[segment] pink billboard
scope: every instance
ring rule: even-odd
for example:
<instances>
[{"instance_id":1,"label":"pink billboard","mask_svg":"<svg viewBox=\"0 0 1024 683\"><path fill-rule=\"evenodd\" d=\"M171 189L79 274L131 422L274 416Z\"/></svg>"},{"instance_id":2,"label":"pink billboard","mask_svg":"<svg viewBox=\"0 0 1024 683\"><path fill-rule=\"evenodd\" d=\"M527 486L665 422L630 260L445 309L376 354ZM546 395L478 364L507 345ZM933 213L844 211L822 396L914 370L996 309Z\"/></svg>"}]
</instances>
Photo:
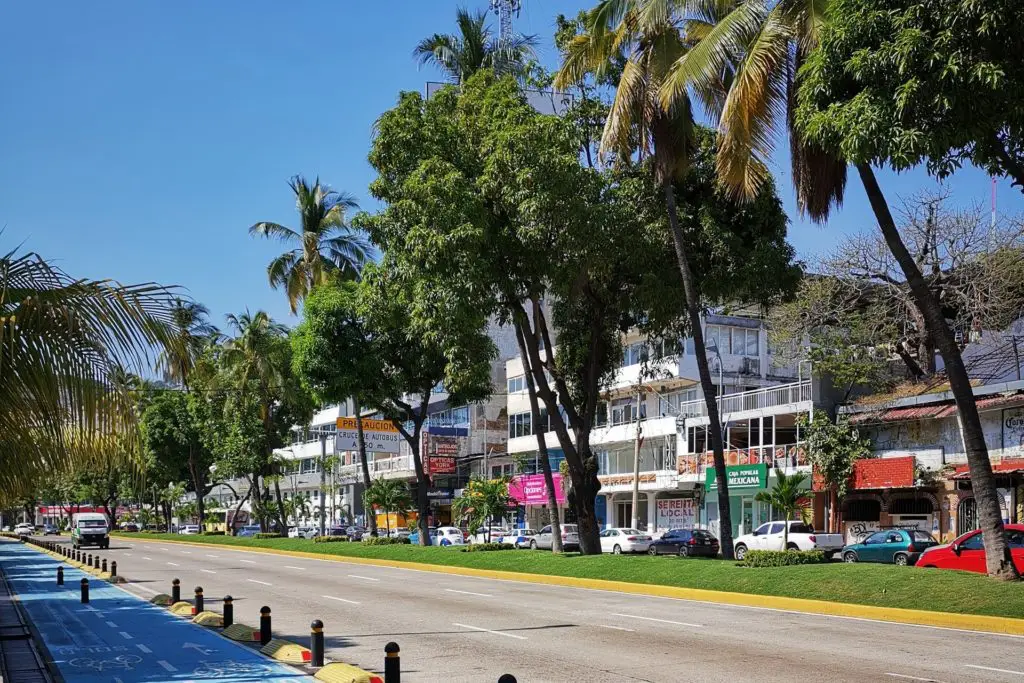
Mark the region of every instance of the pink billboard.
<instances>
[{"instance_id":1,"label":"pink billboard","mask_svg":"<svg viewBox=\"0 0 1024 683\"><path fill-rule=\"evenodd\" d=\"M530 475L519 475L513 478L509 485L509 492L511 497L518 501L519 505L540 505L547 504L548 497L544 474L532 474ZM552 473L556 500L559 505L564 505L566 501L562 486L560 473Z\"/></svg>"}]
</instances>

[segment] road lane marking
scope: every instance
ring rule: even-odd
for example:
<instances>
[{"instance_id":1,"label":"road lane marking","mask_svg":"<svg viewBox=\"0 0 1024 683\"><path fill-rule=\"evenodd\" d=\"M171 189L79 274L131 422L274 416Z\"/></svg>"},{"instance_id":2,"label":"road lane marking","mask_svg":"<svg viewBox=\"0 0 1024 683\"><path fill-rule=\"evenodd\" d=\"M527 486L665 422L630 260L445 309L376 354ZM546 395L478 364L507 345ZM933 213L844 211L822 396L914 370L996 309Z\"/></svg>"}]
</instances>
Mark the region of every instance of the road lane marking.
<instances>
[{"instance_id":1,"label":"road lane marking","mask_svg":"<svg viewBox=\"0 0 1024 683\"><path fill-rule=\"evenodd\" d=\"M168 565L173 566L181 566L177 563L171 562L167 562Z\"/></svg>"},{"instance_id":2,"label":"road lane marking","mask_svg":"<svg viewBox=\"0 0 1024 683\"><path fill-rule=\"evenodd\" d=\"M272 586L272 584L270 583L258 580L251 579L247 579L248 582L251 582L267 586Z\"/></svg>"},{"instance_id":3,"label":"road lane marking","mask_svg":"<svg viewBox=\"0 0 1024 683\"><path fill-rule=\"evenodd\" d=\"M178 669L166 661L164 660L158 660L157 663L169 672L176 672Z\"/></svg>"},{"instance_id":4,"label":"road lane marking","mask_svg":"<svg viewBox=\"0 0 1024 683\"><path fill-rule=\"evenodd\" d=\"M526 640L527 638L519 635L492 630L459 623L453 623L454 626L460 627L480 632L484 632L500 636L522 640Z\"/></svg>"},{"instance_id":5,"label":"road lane marking","mask_svg":"<svg viewBox=\"0 0 1024 683\"><path fill-rule=\"evenodd\" d=\"M150 594L155 596L160 594L159 591L154 590L146 586L133 582L129 582L128 586L129 585L133 586Z\"/></svg>"},{"instance_id":6,"label":"road lane marking","mask_svg":"<svg viewBox=\"0 0 1024 683\"><path fill-rule=\"evenodd\" d=\"M134 638L128 633L121 630L120 635L124 638L130 640Z\"/></svg>"},{"instance_id":7,"label":"road lane marking","mask_svg":"<svg viewBox=\"0 0 1024 683\"><path fill-rule=\"evenodd\" d=\"M617 613L613 613L613 616L643 620L677 625L691 627L700 628L704 625L691 623L668 620L641 616Z\"/></svg>"},{"instance_id":8,"label":"road lane marking","mask_svg":"<svg viewBox=\"0 0 1024 683\"><path fill-rule=\"evenodd\" d=\"M151 654L152 650L145 645L143 644L137 644L136 647L142 652L147 654Z\"/></svg>"},{"instance_id":9,"label":"road lane marking","mask_svg":"<svg viewBox=\"0 0 1024 683\"><path fill-rule=\"evenodd\" d=\"M356 575L348 574L347 577L353 578L370 581L378 582L380 579L360 575Z\"/></svg>"},{"instance_id":10,"label":"road lane marking","mask_svg":"<svg viewBox=\"0 0 1024 683\"><path fill-rule=\"evenodd\" d=\"M285 565L285 568L288 568L296 570L304 571L307 569L303 567L302 567L287 565Z\"/></svg>"},{"instance_id":11,"label":"road lane marking","mask_svg":"<svg viewBox=\"0 0 1024 683\"><path fill-rule=\"evenodd\" d=\"M444 589L448 592L477 596L484 597L493 597L493 595L489 594L467 591L452 589Z\"/></svg>"},{"instance_id":12,"label":"road lane marking","mask_svg":"<svg viewBox=\"0 0 1024 683\"><path fill-rule=\"evenodd\" d=\"M119 628L117 624L113 621L107 620L106 623L109 627L114 628Z\"/></svg>"},{"instance_id":13,"label":"road lane marking","mask_svg":"<svg viewBox=\"0 0 1024 683\"><path fill-rule=\"evenodd\" d=\"M219 555L211 554L206 554L207 557L214 558L219 558Z\"/></svg>"},{"instance_id":14,"label":"road lane marking","mask_svg":"<svg viewBox=\"0 0 1024 683\"><path fill-rule=\"evenodd\" d=\"M241 562L252 564L257 564L255 561L243 559L238 560Z\"/></svg>"},{"instance_id":15,"label":"road lane marking","mask_svg":"<svg viewBox=\"0 0 1024 683\"><path fill-rule=\"evenodd\" d=\"M218 572L211 570L206 569L202 569L199 571L206 573L212 574L216 574Z\"/></svg>"},{"instance_id":16,"label":"road lane marking","mask_svg":"<svg viewBox=\"0 0 1024 683\"><path fill-rule=\"evenodd\" d=\"M1001 673L1005 673L1017 675L1024 676L1024 672L1020 671L1010 670L985 666L977 665L965 665L965 667L970 668Z\"/></svg>"},{"instance_id":17,"label":"road lane marking","mask_svg":"<svg viewBox=\"0 0 1024 683\"><path fill-rule=\"evenodd\" d=\"M343 598L332 596L326 595L322 595L323 598L334 600L347 603L356 605L360 604L360 602Z\"/></svg>"},{"instance_id":18,"label":"road lane marking","mask_svg":"<svg viewBox=\"0 0 1024 683\"><path fill-rule=\"evenodd\" d=\"M143 559L148 561L152 561L152 558L150 557L143 556L142 560Z\"/></svg>"},{"instance_id":19,"label":"road lane marking","mask_svg":"<svg viewBox=\"0 0 1024 683\"><path fill-rule=\"evenodd\" d=\"M181 553L186 554L192 554L192 552L190 551L182 550Z\"/></svg>"},{"instance_id":20,"label":"road lane marking","mask_svg":"<svg viewBox=\"0 0 1024 683\"><path fill-rule=\"evenodd\" d=\"M885 676L886 675L890 677L909 680L922 681L928 683L942 683L935 679L919 677L915 676L896 673L886 672Z\"/></svg>"},{"instance_id":21,"label":"road lane marking","mask_svg":"<svg viewBox=\"0 0 1024 683\"><path fill-rule=\"evenodd\" d=\"M129 557L133 556L133 553L129 553L127 552L122 554L124 554L124 556Z\"/></svg>"},{"instance_id":22,"label":"road lane marking","mask_svg":"<svg viewBox=\"0 0 1024 683\"><path fill-rule=\"evenodd\" d=\"M635 632L635 629L631 629L623 627L616 626L610 625L599 625L599 627L603 628L616 630L630 632Z\"/></svg>"}]
</instances>

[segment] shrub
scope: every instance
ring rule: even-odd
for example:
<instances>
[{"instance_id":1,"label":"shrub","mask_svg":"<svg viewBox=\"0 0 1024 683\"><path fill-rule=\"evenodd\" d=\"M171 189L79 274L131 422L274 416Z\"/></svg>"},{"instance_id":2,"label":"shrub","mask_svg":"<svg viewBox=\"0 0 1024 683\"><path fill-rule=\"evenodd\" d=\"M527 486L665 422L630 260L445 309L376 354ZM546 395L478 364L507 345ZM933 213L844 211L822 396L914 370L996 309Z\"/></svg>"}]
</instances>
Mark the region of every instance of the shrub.
<instances>
[{"instance_id":1,"label":"shrub","mask_svg":"<svg viewBox=\"0 0 1024 683\"><path fill-rule=\"evenodd\" d=\"M225 535L225 531L205 531L200 535L207 536L221 536Z\"/></svg>"},{"instance_id":2,"label":"shrub","mask_svg":"<svg viewBox=\"0 0 1024 683\"><path fill-rule=\"evenodd\" d=\"M738 566L763 568L825 563L827 560L824 553L820 551L799 551L787 550L783 551L767 550L751 550L746 553L744 560L738 563Z\"/></svg>"},{"instance_id":3,"label":"shrub","mask_svg":"<svg viewBox=\"0 0 1024 683\"><path fill-rule=\"evenodd\" d=\"M313 539L315 543L318 543L349 542L349 538L346 536L317 536Z\"/></svg>"},{"instance_id":4,"label":"shrub","mask_svg":"<svg viewBox=\"0 0 1024 683\"><path fill-rule=\"evenodd\" d=\"M471 544L463 548L463 552L482 552L508 550L515 550L514 546L501 543L491 543Z\"/></svg>"},{"instance_id":5,"label":"shrub","mask_svg":"<svg viewBox=\"0 0 1024 683\"><path fill-rule=\"evenodd\" d=\"M390 545L411 544L409 537L386 537L382 536L378 537L367 536L362 539L362 544L370 546L379 546Z\"/></svg>"},{"instance_id":6,"label":"shrub","mask_svg":"<svg viewBox=\"0 0 1024 683\"><path fill-rule=\"evenodd\" d=\"M284 536L277 532L259 532L254 535L254 538L259 539L274 539L283 538Z\"/></svg>"}]
</instances>

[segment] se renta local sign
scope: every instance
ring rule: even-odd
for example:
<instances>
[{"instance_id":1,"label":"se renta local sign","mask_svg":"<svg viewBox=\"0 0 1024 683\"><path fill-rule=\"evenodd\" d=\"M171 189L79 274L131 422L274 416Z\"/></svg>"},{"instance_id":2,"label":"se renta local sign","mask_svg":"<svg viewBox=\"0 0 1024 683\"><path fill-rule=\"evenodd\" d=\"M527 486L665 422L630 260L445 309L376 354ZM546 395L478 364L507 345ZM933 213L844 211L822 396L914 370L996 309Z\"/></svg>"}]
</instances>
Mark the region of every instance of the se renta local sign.
<instances>
[{"instance_id":1,"label":"se renta local sign","mask_svg":"<svg viewBox=\"0 0 1024 683\"><path fill-rule=\"evenodd\" d=\"M748 489L763 489L767 487L768 467L765 463L756 465L744 465L730 466L726 467L727 486L729 491ZM705 490L717 489L717 483L715 469L710 466L706 471Z\"/></svg>"},{"instance_id":2,"label":"se renta local sign","mask_svg":"<svg viewBox=\"0 0 1024 683\"><path fill-rule=\"evenodd\" d=\"M390 420L363 419L362 423L365 443L367 452L381 452L398 453L400 449L401 436L397 428ZM340 417L336 420L335 451L358 451L358 439L357 422L356 418Z\"/></svg>"}]
</instances>

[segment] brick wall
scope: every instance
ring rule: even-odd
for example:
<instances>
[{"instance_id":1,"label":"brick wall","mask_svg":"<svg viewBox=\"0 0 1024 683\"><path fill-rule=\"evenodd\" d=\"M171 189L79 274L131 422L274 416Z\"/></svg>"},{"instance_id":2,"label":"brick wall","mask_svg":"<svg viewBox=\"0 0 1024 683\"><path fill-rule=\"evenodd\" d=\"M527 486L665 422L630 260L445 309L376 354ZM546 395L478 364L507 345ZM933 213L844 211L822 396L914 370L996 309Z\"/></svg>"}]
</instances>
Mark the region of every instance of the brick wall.
<instances>
[{"instance_id":1,"label":"brick wall","mask_svg":"<svg viewBox=\"0 0 1024 683\"><path fill-rule=\"evenodd\" d=\"M868 459L859 460L854 463L853 482L852 489L871 489L904 488L913 486L915 475L915 459L912 455L907 457Z\"/></svg>"}]
</instances>

